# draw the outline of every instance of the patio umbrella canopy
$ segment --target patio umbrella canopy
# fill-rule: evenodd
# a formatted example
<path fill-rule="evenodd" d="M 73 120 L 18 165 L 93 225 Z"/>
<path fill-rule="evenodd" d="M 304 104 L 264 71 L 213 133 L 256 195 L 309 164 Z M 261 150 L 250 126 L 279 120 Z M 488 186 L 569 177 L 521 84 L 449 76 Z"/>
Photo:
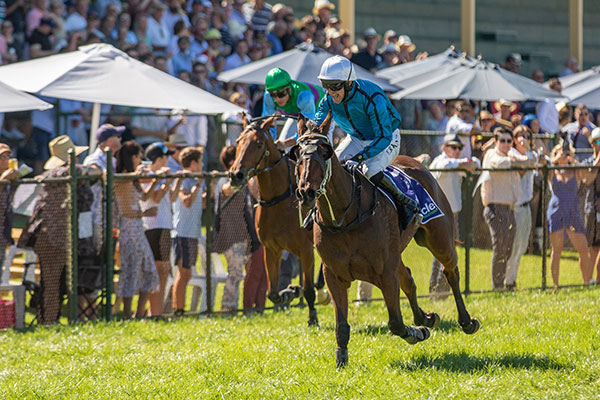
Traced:
<path fill-rule="evenodd" d="M 584 104 L 589 108 L 594 109 L 600 109 L 600 66 L 596 66 L 587 70 L 567 76 L 559 78 L 563 88 L 562 95 L 570 99 L 569 104 L 573 105 Z M 548 88 L 548 81 L 543 85 Z"/>
<path fill-rule="evenodd" d="M 217 79 L 224 82 L 234 82 L 260 85 L 264 85 L 266 74 L 273 68 L 279 67 L 287 71 L 290 75 L 292 79 L 316 85 L 320 85 L 320 81 L 317 79 L 322 65 L 325 60 L 333 55 L 311 44 L 304 43 L 299 45 L 294 49 L 224 72 L 218 75 Z M 387 80 L 376 76 L 368 71 L 353 63 L 358 78 L 368 80 L 378 84 L 384 91 L 397 91 L 398 87 L 389 84 Z"/>
<path fill-rule="evenodd" d="M 496 64 L 466 56 L 461 56 L 424 75 L 420 75 L 404 81 L 411 83 L 405 89 L 395 93 L 391 97 L 395 99 L 405 98 L 431 100 L 437 99 L 464 98 L 475 100 L 493 101 L 501 98 L 514 101 L 535 100 L 541 101 L 548 98 L 564 99 L 564 96 L 545 88 L 540 84 L 530 79 L 501 68 Z"/>
<path fill-rule="evenodd" d="M 240 112 L 244 109 L 157 69 L 132 58 L 125 53 L 107 44 L 95 44 L 80 47 L 77 51 L 50 56 L 0 67 L 0 80 L 17 89 L 46 96 L 87 102 L 137 107 L 179 109 L 205 114 L 217 114 L 225 112 Z"/>
<path fill-rule="evenodd" d="M 385 79 L 390 83 L 402 89 L 409 87 L 410 82 L 413 78 L 429 74 L 433 71 L 437 70 L 448 63 L 461 57 L 461 54 L 451 46 L 443 52 L 427 58 L 398 65 L 379 70 L 375 76 Z"/>
<path fill-rule="evenodd" d="M 15 89 L 1 82 L 0 83 L 0 112 L 10 112 L 32 110 L 44 110 L 52 107 L 52 105 L 36 97 Z"/>

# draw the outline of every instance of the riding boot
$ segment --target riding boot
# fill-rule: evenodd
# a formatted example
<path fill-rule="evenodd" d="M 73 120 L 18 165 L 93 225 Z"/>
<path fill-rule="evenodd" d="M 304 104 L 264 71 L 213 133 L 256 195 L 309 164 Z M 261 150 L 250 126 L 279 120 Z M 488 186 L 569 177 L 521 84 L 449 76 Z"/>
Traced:
<path fill-rule="evenodd" d="M 379 183 L 392 194 L 398 206 L 398 211 L 401 227 L 404 231 L 419 212 L 418 206 L 417 202 L 404 194 L 389 177 L 383 174 Z"/>

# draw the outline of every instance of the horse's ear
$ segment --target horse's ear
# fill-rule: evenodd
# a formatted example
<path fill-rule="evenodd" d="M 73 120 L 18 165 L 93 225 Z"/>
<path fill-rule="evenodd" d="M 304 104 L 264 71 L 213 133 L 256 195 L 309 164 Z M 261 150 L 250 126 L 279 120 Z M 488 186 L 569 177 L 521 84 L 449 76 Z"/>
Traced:
<path fill-rule="evenodd" d="M 329 131 L 331 123 L 332 116 L 331 111 L 329 111 L 326 118 L 320 126 L 319 129 L 321 134 L 323 135 L 327 135 Z"/>
<path fill-rule="evenodd" d="M 248 120 L 246 112 L 241 112 L 243 127 L 244 131 L 246 129 L 249 124 L 249 120 Z"/>
<path fill-rule="evenodd" d="M 297 126 L 298 136 L 300 137 L 305 134 L 304 133 L 306 125 L 306 117 L 301 113 L 299 113 L 298 118 Z"/>
<path fill-rule="evenodd" d="M 299 154 L 299 145 L 294 145 L 294 146 L 290 148 L 287 155 L 290 160 L 295 162 L 298 160 Z"/>
<path fill-rule="evenodd" d="M 275 120 L 275 116 L 274 118 L 273 116 L 268 118 L 262 123 L 261 128 L 262 130 L 266 130 L 271 128 L 272 127 Z"/>

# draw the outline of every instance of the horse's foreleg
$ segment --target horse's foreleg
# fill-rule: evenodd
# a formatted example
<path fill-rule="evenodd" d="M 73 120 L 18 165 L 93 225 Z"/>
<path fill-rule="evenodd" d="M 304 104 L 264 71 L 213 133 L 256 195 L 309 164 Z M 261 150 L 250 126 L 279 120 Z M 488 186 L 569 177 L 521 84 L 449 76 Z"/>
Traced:
<path fill-rule="evenodd" d="M 414 317 L 414 324 L 425 326 L 431 328 L 436 328 L 440 322 L 440 318 L 438 314 L 433 312 L 429 313 L 426 313 L 419 307 L 417 297 L 416 285 L 412 276 L 410 268 L 405 266 L 402 260 L 400 260 L 400 264 L 398 268 L 398 274 L 400 282 L 400 287 L 407 297 Z"/>
<path fill-rule="evenodd" d="M 265 265 L 267 270 L 268 280 L 268 297 L 273 303 L 277 305 L 282 303 L 282 299 L 278 292 L 278 283 L 280 271 L 280 262 L 282 253 L 281 250 L 276 250 L 265 246 Z"/>
<path fill-rule="evenodd" d="M 444 264 L 443 272 L 452 290 L 458 312 L 458 320 L 460 325 L 465 333 L 470 334 L 476 333 L 480 326 L 479 320 L 471 318 L 467 310 L 460 290 L 459 279 L 459 271 L 456 262 L 452 263 Z"/>
<path fill-rule="evenodd" d="M 348 304 L 347 290 L 351 284 L 340 281 L 326 265 L 324 271 L 325 280 L 330 291 L 332 297 L 336 319 L 336 339 L 337 343 L 336 356 L 336 367 L 341 368 L 348 364 L 348 351 L 347 346 L 349 341 L 350 331 L 350 327 L 347 321 Z"/>
<path fill-rule="evenodd" d="M 307 302 L 309 310 L 309 315 L 308 326 L 319 326 L 317 311 L 315 307 L 315 303 L 314 274 L 314 253 L 312 244 L 309 249 L 300 256 L 303 274 L 303 288 L 304 296 Z"/>
<path fill-rule="evenodd" d="M 387 309 L 388 309 L 389 320 L 388 325 L 391 333 L 399 336 L 409 343 L 414 344 L 426 340 L 429 336 L 429 330 L 425 327 L 411 327 L 404 324 L 400 309 L 399 296 L 400 287 L 398 273 L 389 273 L 388 276 L 383 276 L 382 283 L 380 288 L 383 294 Z M 391 270 L 396 271 L 396 269 Z"/>

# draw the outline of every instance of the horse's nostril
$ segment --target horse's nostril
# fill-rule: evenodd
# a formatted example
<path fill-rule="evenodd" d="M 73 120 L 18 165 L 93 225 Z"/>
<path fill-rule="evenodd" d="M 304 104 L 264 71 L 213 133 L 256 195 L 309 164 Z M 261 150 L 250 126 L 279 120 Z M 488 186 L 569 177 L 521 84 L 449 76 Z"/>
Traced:
<path fill-rule="evenodd" d="M 245 175 L 241 172 L 237 172 L 235 175 L 235 177 L 239 180 L 243 180 L 244 176 Z"/>
<path fill-rule="evenodd" d="M 316 194 L 315 190 L 311 188 L 306 191 L 307 198 L 308 197 L 310 199 L 314 199 Z"/>

